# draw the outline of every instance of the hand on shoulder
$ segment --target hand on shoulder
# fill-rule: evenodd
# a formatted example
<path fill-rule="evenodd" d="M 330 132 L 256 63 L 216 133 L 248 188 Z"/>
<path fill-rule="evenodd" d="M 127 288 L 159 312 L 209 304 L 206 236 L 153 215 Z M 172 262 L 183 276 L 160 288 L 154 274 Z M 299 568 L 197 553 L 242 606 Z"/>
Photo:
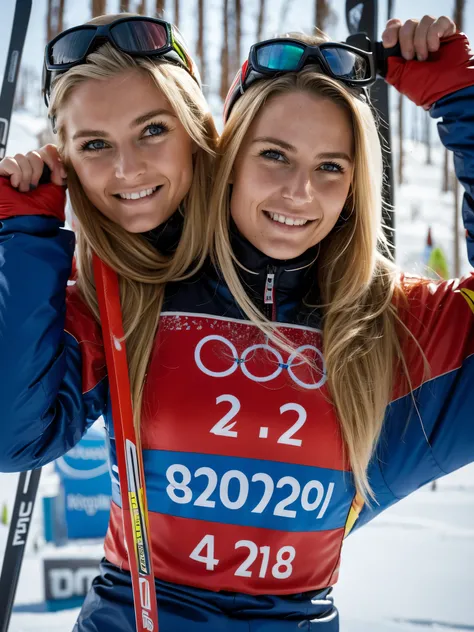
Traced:
<path fill-rule="evenodd" d="M 48 144 L 37 150 L 28 152 L 27 154 L 17 154 L 12 157 L 5 157 L 0 163 L 0 176 L 9 178 L 11 185 L 19 191 L 25 193 L 30 191 L 38 186 L 45 165 L 47 165 L 51 171 L 50 181 L 54 184 L 61 186 L 65 186 L 67 174 L 65 167 L 59 155 L 56 145 L 52 144 Z"/>

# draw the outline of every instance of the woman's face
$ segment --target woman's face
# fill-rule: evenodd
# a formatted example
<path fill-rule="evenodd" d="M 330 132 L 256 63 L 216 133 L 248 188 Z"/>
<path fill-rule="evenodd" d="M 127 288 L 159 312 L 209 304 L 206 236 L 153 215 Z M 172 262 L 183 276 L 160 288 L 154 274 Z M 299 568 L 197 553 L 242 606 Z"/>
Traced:
<path fill-rule="evenodd" d="M 66 153 L 88 198 L 100 212 L 131 233 L 141 233 L 152 229 L 166 221 L 178 207 L 190 188 L 193 175 L 193 155 L 195 145 L 185 130 L 166 98 L 147 75 L 139 71 L 133 70 L 107 80 L 88 80 L 74 88 L 65 106 L 58 117 L 58 125 L 65 127 Z"/>
<path fill-rule="evenodd" d="M 262 108 L 249 129 L 235 161 L 232 176 L 231 214 L 240 232 L 257 248 L 268 256 L 278 259 L 293 259 L 325 238 L 335 225 L 348 195 L 353 173 L 353 134 L 350 116 L 343 108 L 328 99 L 300 91 L 272 97 Z"/>

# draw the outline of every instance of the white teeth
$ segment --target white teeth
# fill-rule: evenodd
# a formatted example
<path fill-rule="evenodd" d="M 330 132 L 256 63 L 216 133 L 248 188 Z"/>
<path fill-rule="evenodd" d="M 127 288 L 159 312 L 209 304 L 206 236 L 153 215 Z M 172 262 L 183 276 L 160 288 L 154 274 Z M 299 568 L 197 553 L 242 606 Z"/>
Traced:
<path fill-rule="evenodd" d="M 134 200 L 145 197 L 150 195 L 156 191 L 157 187 L 156 187 L 148 189 L 137 192 L 127 193 L 120 193 L 119 196 L 123 199 L 129 199 Z"/>
<path fill-rule="evenodd" d="M 295 219 L 276 213 L 272 213 L 268 213 L 268 214 L 272 220 L 280 223 L 292 226 L 292 225 L 299 226 L 305 225 L 309 221 L 305 219 Z"/>

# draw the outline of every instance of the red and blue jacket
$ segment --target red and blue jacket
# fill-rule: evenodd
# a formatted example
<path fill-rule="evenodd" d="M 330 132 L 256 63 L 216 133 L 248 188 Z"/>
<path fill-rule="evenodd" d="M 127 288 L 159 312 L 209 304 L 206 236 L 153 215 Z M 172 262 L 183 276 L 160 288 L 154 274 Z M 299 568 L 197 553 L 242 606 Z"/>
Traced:
<path fill-rule="evenodd" d="M 189 281 L 169 284 L 146 380 L 142 416 L 142 440 L 161 630 L 245 630 L 312 629 L 315 621 L 326 630 L 337 630 L 337 615 L 328 590 L 337 581 L 343 537 L 423 485 L 474 460 L 474 412 L 470 398 L 474 376 L 474 275 L 452 281 L 428 281 L 411 276 L 401 279 L 408 301 L 399 314 L 417 339 L 429 363 L 430 377 L 424 377 L 422 354 L 410 344 L 405 349 L 413 390 L 396 381 L 381 435 L 368 471 L 377 502 L 361 508 L 327 386 L 320 313 L 302 301 L 313 289 L 314 253 L 310 251 L 290 263 L 268 259 L 234 231 L 233 252 L 250 272 L 242 272 L 242 280 L 255 304 L 269 314 L 296 348 L 316 361 L 313 369 L 275 346 L 241 313 L 218 272 L 209 263 Z M 29 194 L 17 193 L 5 179 L 0 185 L 0 471 L 9 472 L 41 467 L 71 449 L 101 414 L 105 418 L 110 447 L 113 499 L 102 572 L 85 604 L 76 631 L 106 630 L 113 612 L 117 630 L 133 630 L 132 593 L 122 523 L 110 398 L 101 332 L 70 278 L 75 235 L 62 227 L 64 196 L 62 188 L 46 184 Z M 470 261 L 474 264 L 474 86 L 441 98 L 433 107 L 430 115 L 443 118 L 439 126 L 442 143 L 455 154 L 456 173 L 465 190 L 463 212 Z M 145 236 L 162 248 L 179 237 L 179 223 L 174 216 L 168 225 Z"/>

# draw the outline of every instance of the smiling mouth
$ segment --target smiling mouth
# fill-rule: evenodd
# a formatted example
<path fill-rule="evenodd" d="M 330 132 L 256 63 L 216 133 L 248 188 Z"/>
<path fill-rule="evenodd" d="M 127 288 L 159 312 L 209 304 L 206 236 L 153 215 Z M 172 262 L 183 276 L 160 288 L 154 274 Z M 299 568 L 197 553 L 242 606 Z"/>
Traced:
<path fill-rule="evenodd" d="M 142 199 L 147 198 L 153 197 L 155 193 L 161 189 L 161 185 L 154 187 L 132 192 L 128 193 L 120 193 L 114 194 L 115 198 L 125 201 L 134 201 Z"/>
<path fill-rule="evenodd" d="M 284 215 L 277 213 L 272 212 L 264 211 L 264 214 L 270 221 L 288 226 L 295 227 L 301 227 L 310 224 L 315 220 L 310 220 L 303 218 L 294 218 Z"/>

